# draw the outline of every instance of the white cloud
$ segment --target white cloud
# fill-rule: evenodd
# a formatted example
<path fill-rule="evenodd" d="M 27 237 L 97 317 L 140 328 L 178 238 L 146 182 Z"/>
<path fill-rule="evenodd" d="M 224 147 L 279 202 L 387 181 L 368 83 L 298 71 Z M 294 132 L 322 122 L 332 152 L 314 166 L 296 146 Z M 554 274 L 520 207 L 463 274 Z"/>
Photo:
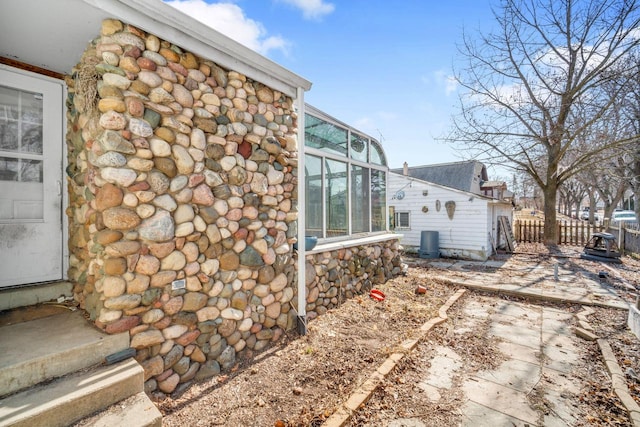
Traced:
<path fill-rule="evenodd" d="M 456 79 L 453 75 L 447 75 L 445 81 L 445 92 L 447 96 L 448 96 L 453 93 L 458 89 L 458 83 Z"/>
<path fill-rule="evenodd" d="M 324 0 L 277 0 L 281 2 L 288 4 L 297 8 L 301 10 L 305 19 L 309 19 L 318 20 L 322 18 L 322 17 L 331 13 L 335 10 L 334 4 L 330 3 L 325 3 Z"/>
<path fill-rule="evenodd" d="M 448 96 L 455 92 L 458 88 L 458 84 L 454 76 L 448 73 L 443 70 L 437 70 L 432 73 L 431 77 L 427 76 L 423 77 L 422 80 L 425 84 L 432 84 L 438 87 L 443 89 L 446 95 Z"/>
<path fill-rule="evenodd" d="M 209 4 L 201 0 L 174 0 L 165 2 L 172 6 L 244 45 L 264 55 L 273 50 L 280 50 L 286 54 L 290 43 L 280 36 L 268 36 L 266 30 L 262 24 L 245 16 L 244 11 L 238 6 L 232 3 L 217 3 Z"/>

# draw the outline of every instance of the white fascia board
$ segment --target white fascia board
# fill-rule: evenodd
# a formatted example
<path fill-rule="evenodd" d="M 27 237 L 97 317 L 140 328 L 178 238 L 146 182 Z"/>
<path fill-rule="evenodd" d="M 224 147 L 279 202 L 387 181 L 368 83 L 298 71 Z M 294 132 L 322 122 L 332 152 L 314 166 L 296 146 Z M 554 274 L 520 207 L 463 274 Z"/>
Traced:
<path fill-rule="evenodd" d="M 243 74 L 250 78 L 282 92 L 295 99 L 298 87 L 308 92 L 312 83 L 305 79 L 230 38 L 185 14 L 179 10 L 159 0 L 81 0 L 86 3 L 103 10 L 113 17 L 153 34 L 201 57 L 212 61 L 223 67 Z"/>

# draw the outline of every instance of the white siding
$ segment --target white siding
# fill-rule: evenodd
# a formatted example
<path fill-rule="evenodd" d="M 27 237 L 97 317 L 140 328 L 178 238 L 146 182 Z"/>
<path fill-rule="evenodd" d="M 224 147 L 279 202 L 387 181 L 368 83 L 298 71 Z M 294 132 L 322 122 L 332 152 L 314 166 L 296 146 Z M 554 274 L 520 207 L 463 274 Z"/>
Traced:
<path fill-rule="evenodd" d="M 389 207 L 393 206 L 396 212 L 401 211 L 410 211 L 410 229 L 396 230 L 404 236 L 400 242 L 406 246 L 420 247 L 421 231 L 439 231 L 439 247 L 442 255 L 456 257 L 478 259 L 486 259 L 492 252 L 489 237 L 492 222 L 490 205 L 491 201 L 480 196 L 417 180 L 401 175 L 390 173 L 388 183 Z M 453 218 L 449 219 L 445 205 L 446 201 L 455 201 L 456 207 Z M 441 207 L 439 212 L 436 208 L 436 200 L 440 200 Z M 404 196 L 401 200 L 396 197 L 399 191 L 403 192 Z M 423 207 L 427 207 L 427 213 L 423 212 Z M 427 194 L 423 195 L 426 190 Z"/>

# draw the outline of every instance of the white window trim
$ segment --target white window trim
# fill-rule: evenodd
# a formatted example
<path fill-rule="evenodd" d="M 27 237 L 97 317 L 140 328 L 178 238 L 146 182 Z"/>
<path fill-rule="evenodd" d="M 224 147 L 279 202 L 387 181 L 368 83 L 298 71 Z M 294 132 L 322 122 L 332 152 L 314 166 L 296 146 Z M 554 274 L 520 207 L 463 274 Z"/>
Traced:
<path fill-rule="evenodd" d="M 394 220 L 395 230 L 410 230 L 411 228 L 411 212 L 409 211 L 401 210 L 403 211 L 397 210 L 395 210 L 394 215 Z M 407 220 L 407 224 L 406 226 L 402 225 L 399 224 L 400 214 L 406 214 Z"/>
<path fill-rule="evenodd" d="M 352 184 L 351 179 L 351 171 L 353 165 L 363 167 L 370 170 L 369 185 L 371 182 L 373 170 L 382 171 L 385 175 L 385 200 L 389 187 L 389 169 L 386 163 L 386 155 L 380 143 L 372 137 L 344 123 L 339 121 L 308 105 L 307 104 L 305 113 L 332 124 L 347 129 L 347 154 L 343 156 L 339 154 L 322 151 L 324 150 L 307 146 L 305 141 L 303 141 L 303 155 L 310 155 L 322 159 L 321 172 L 323 177 L 322 192 L 322 220 L 323 234 L 326 234 L 326 193 L 324 185 L 325 167 L 326 160 L 332 160 L 341 162 L 347 164 L 347 188 L 350 189 Z M 381 148 L 382 161 L 386 164 L 382 165 L 375 163 L 365 162 L 354 159 L 350 156 L 350 143 L 352 133 L 369 139 L 369 160 L 374 146 Z M 374 236 L 389 233 L 389 224 L 388 214 L 384 218 L 384 230 L 376 231 L 372 231 L 372 218 L 369 219 L 369 231 L 362 233 L 353 233 L 351 205 L 351 194 L 348 190 L 347 197 L 348 214 L 347 223 L 347 235 L 343 236 L 329 237 L 318 237 L 323 242 L 338 242 L 346 240 L 355 239 L 367 235 Z M 371 192 L 368 193 L 370 216 L 372 215 L 372 198 Z M 389 206 L 385 202 L 385 212 L 388 212 Z"/>

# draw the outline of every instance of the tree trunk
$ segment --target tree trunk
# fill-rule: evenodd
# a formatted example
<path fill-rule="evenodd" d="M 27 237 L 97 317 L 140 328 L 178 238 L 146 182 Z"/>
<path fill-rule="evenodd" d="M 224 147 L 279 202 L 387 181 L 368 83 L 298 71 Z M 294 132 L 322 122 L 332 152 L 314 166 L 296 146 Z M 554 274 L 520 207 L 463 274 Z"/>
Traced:
<path fill-rule="evenodd" d="M 589 222 L 590 224 L 594 224 L 596 211 L 596 199 L 593 191 L 588 192 L 590 209 L 589 216 Z"/>
<path fill-rule="evenodd" d="M 546 184 L 542 189 L 544 200 L 544 244 L 547 246 L 553 246 L 557 245 L 557 227 L 556 222 L 557 218 L 556 209 L 556 205 L 558 189 L 558 177 L 557 179 L 560 143 L 550 145 L 547 155 L 548 157 L 548 164 L 546 178 Z"/>
<path fill-rule="evenodd" d="M 551 180 L 543 189 L 544 199 L 544 244 L 547 246 L 553 246 L 557 244 L 556 206 L 557 190 L 557 185 L 555 180 Z"/>

